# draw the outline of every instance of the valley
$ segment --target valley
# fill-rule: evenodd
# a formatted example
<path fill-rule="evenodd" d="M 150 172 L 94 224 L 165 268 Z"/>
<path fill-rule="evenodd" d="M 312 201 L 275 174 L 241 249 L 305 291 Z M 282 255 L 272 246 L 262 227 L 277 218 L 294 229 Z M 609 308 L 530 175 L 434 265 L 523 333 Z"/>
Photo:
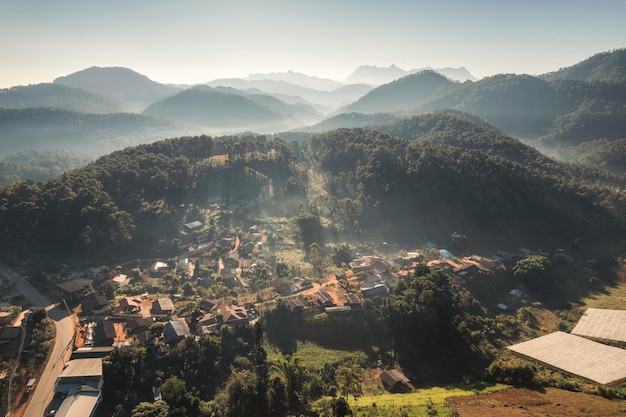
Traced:
<path fill-rule="evenodd" d="M 513 352 L 509 347 L 558 332 L 571 333 L 588 308 L 624 310 L 626 186 L 622 156 L 626 99 L 622 49 L 599 54 L 571 67 L 540 76 L 503 74 L 477 80 L 468 72 L 362 67 L 345 83 L 294 73 L 259 74 L 189 86 L 159 84 L 125 67 L 92 67 L 47 83 L 0 90 L 0 179 L 0 260 L 20 273 L 54 304 L 65 306 L 76 324 L 71 361 L 65 362 L 52 391 L 33 395 L 50 416 L 85 401 L 96 416 L 343 416 L 616 415 L 624 411 L 626 386 L 621 378 L 604 383 Z M 50 318 L 4 280 L 0 337 L 2 406 L 18 417 L 30 407 L 27 380 L 38 379 L 56 352 Z M 21 326 L 15 321 L 26 308 L 37 318 Z M 593 342 L 624 350 L 624 340 Z"/>

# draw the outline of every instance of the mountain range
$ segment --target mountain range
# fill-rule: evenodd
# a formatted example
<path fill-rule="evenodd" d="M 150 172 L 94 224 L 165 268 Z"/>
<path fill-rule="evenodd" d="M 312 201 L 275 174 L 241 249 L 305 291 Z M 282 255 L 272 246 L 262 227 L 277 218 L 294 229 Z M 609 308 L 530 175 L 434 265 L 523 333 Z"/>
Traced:
<path fill-rule="evenodd" d="M 359 67 L 346 81 L 368 81 L 348 84 L 294 72 L 254 74 L 244 78 L 220 79 L 195 86 L 176 86 L 160 84 L 130 69 L 117 67 L 107 68 L 92 67 L 55 79 L 53 83 L 14 87 L 0 91 L 2 154 L 27 149 L 46 149 L 75 150 L 97 156 L 119 146 L 144 142 L 179 134 L 197 133 L 228 134 L 249 131 L 267 134 L 296 129 L 302 132 L 320 131 L 325 126 L 361 127 L 373 120 L 393 119 L 402 115 L 448 109 L 458 110 L 485 120 L 510 135 L 521 138 L 560 157 L 583 161 L 596 160 L 588 153 L 602 150 L 606 156 L 607 143 L 626 137 L 626 50 L 620 49 L 598 54 L 570 67 L 539 76 L 511 74 L 499 74 L 476 81 L 464 68 L 405 71 L 395 66 L 384 68 L 369 66 Z"/>
<path fill-rule="evenodd" d="M 454 68 L 447 67 L 445 68 L 435 68 L 427 67 L 418 69 L 404 70 L 394 65 L 387 67 L 381 67 L 365 65 L 359 67 L 349 76 L 345 80 L 346 83 L 364 83 L 379 86 L 377 85 L 385 84 L 408 75 L 430 70 L 440 74 L 452 80 L 461 82 L 478 80 L 464 67 Z"/>

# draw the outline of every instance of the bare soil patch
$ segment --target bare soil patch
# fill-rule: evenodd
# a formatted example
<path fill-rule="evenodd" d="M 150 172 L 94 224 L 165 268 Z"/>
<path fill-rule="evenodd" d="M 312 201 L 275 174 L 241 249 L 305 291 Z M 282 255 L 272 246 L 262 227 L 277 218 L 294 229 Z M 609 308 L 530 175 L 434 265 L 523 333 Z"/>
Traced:
<path fill-rule="evenodd" d="M 548 387 L 545 391 L 535 391 L 527 389 L 512 388 L 494 393 L 467 397 L 460 396 L 447 398 L 448 404 L 463 417 L 510 417 L 527 416 L 536 417 L 543 416 L 562 417 L 595 416 L 600 417 L 624 415 L 626 411 L 626 401 L 620 400 L 611 400 L 595 395 L 579 392 L 572 392 Z"/>

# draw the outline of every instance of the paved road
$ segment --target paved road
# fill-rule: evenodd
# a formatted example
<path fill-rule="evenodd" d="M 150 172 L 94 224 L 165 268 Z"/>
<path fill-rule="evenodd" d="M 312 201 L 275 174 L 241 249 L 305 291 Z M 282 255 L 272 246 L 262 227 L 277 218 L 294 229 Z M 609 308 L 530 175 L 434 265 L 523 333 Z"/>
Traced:
<path fill-rule="evenodd" d="M 55 344 L 51 355 L 42 375 L 38 381 L 24 415 L 28 417 L 39 417 L 43 416 L 46 408 L 53 396 L 54 386 L 57 378 L 63 369 L 65 362 L 71 354 L 71 344 L 74 332 L 74 320 L 63 305 L 58 306 L 54 305 L 23 278 L 10 268 L 0 262 L 0 273 L 8 279 L 21 294 L 37 306 L 44 307 L 48 310 L 48 315 L 55 322 L 56 330 Z"/>

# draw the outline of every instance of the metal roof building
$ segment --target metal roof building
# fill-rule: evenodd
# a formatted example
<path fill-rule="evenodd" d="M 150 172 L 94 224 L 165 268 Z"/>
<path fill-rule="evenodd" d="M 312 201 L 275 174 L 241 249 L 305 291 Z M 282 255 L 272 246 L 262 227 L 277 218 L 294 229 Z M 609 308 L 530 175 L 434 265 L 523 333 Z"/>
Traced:
<path fill-rule="evenodd" d="M 611 310 L 605 309 L 589 308 L 583 315 L 571 333 L 577 335 L 599 340 L 626 342 L 626 311 L 622 310 Z"/>
<path fill-rule="evenodd" d="M 512 351 L 524 356 L 600 384 L 605 385 L 614 384 L 626 379 L 626 350 L 609 346 L 574 335 L 562 332 L 556 332 L 548 335 L 507 347 Z"/>

